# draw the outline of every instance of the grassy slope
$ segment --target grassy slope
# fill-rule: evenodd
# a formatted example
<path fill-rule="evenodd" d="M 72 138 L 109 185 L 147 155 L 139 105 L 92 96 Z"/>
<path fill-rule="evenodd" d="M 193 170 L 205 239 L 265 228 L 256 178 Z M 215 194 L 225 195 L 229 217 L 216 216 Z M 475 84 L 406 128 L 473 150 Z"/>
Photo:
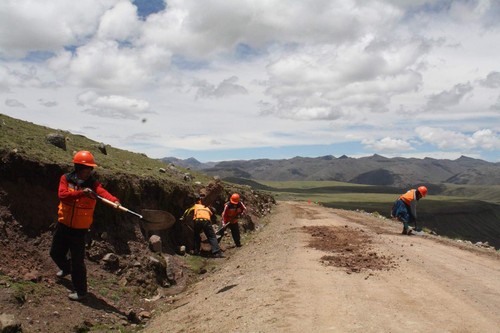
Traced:
<path fill-rule="evenodd" d="M 106 145 L 107 155 L 102 154 L 97 147 L 99 143 L 81 135 L 74 135 L 69 132 L 41 126 L 0 114 L 0 151 L 11 151 L 16 149 L 18 154 L 27 159 L 49 164 L 54 163 L 71 165 L 72 158 L 75 152 L 81 150 L 89 150 L 95 157 L 98 165 L 97 172 L 102 173 L 111 173 L 115 172 L 129 174 L 156 179 L 160 179 L 179 183 L 179 178 L 172 177 L 170 173 L 160 173 L 158 169 L 169 167 L 159 160 L 149 158 L 145 155 L 114 148 Z M 66 151 L 46 142 L 46 136 L 51 133 L 63 134 L 66 138 Z M 195 171 L 197 180 L 203 181 L 212 178 Z"/>

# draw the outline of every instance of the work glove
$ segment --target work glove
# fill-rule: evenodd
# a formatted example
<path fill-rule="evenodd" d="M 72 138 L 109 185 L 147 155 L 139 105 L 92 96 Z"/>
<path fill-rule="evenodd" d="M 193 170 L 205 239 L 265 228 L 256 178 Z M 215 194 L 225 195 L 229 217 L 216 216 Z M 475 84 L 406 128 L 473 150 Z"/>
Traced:
<path fill-rule="evenodd" d="M 94 192 L 89 188 L 85 188 L 82 190 L 84 195 L 90 198 L 97 199 L 97 198 Z"/>

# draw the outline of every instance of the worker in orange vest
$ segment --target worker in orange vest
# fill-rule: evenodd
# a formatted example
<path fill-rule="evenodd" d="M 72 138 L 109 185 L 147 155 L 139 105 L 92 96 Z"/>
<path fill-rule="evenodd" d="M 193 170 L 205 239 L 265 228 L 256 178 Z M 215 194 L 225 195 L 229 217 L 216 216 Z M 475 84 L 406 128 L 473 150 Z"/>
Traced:
<path fill-rule="evenodd" d="M 415 230 L 417 227 L 417 214 L 416 209 L 417 201 L 426 196 L 428 191 L 425 186 L 420 186 L 416 189 L 411 189 L 406 192 L 399 197 L 394 203 L 392 208 L 391 215 L 394 218 L 396 218 L 403 223 L 403 229 L 402 234 L 409 235 L 412 233 L 412 229 L 409 228 L 409 223 L 412 222 L 415 224 Z"/>
<path fill-rule="evenodd" d="M 202 204 L 202 196 L 198 194 L 195 194 L 195 204 L 186 210 L 181 218 L 182 221 L 186 220 L 188 216 L 192 216 L 194 228 L 194 254 L 199 256 L 201 248 L 201 240 L 200 233 L 203 231 L 211 246 L 212 255 L 216 258 L 225 258 L 219 246 L 212 224 L 216 223 L 215 211 L 208 207 Z"/>
<path fill-rule="evenodd" d="M 73 157 L 74 171 L 62 175 L 59 182 L 58 195 L 60 202 L 58 208 L 58 222 L 53 237 L 50 255 L 60 270 L 56 275 L 60 279 L 70 274 L 75 291 L 67 296 L 72 300 L 80 301 L 87 297 L 87 274 L 84 260 L 85 256 L 85 237 L 93 221 L 93 216 L 96 200 L 94 193 L 115 203 L 119 206 L 119 200 L 102 187 L 101 183 L 95 179 L 92 173 L 93 169 L 96 165 L 93 155 L 87 151 L 79 151 Z M 70 259 L 67 258 L 70 253 Z"/>
<path fill-rule="evenodd" d="M 239 217 L 246 212 L 246 208 L 244 204 L 240 200 L 240 196 L 237 192 L 231 195 L 229 202 L 225 203 L 224 208 L 222 215 L 222 230 L 224 230 L 226 225 L 230 228 L 232 236 L 234 242 L 237 247 L 242 247 L 241 242 L 239 226 L 238 221 Z"/>

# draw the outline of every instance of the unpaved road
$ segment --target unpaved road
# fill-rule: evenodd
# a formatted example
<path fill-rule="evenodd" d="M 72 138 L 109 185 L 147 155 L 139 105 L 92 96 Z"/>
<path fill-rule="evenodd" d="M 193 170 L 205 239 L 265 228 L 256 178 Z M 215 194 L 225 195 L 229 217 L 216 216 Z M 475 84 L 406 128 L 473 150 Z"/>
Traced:
<path fill-rule="evenodd" d="M 404 236 L 400 234 L 401 225 L 365 214 L 331 209 L 305 203 L 280 202 L 269 224 L 243 247 L 227 251 L 228 259 L 214 259 L 222 262 L 217 269 L 207 274 L 160 314 L 156 316 L 146 328 L 145 332 L 500 332 L 500 257 L 495 251 L 478 249 L 432 236 Z M 309 246 L 312 240 L 316 245 L 324 240 L 325 245 L 338 239 L 337 253 L 327 252 Z M 340 267 L 333 265 L 324 255 L 337 257 Z M 371 259 L 379 263 L 373 266 L 355 265 Z M 329 242 L 324 237 L 328 230 L 332 231 Z M 350 253 L 355 255 L 348 260 L 342 256 Z"/>

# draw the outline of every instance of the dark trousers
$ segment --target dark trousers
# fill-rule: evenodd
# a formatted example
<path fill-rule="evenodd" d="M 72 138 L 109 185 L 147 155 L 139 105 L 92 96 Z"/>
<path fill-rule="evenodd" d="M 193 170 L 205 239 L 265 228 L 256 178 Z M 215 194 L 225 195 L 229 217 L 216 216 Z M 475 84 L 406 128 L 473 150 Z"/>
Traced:
<path fill-rule="evenodd" d="M 411 208 L 405 204 L 403 200 L 400 199 L 396 200 L 394 204 L 391 212 L 391 216 L 395 217 L 400 221 L 403 223 L 405 231 L 409 228 L 409 223 L 414 221 L 415 225 L 415 229 L 417 227 L 416 222 L 412 215 L 411 214 Z"/>
<path fill-rule="evenodd" d="M 230 223 L 229 225 L 229 229 L 230 227 L 232 237 L 236 246 L 241 246 L 240 233 L 239 224 L 237 223 Z"/>
<path fill-rule="evenodd" d="M 58 222 L 54 234 L 50 254 L 51 257 L 58 267 L 66 273 L 72 272 L 71 273 L 72 282 L 75 290 L 79 295 L 83 295 L 87 293 L 87 273 L 84 260 L 85 256 L 85 237 L 88 230 L 86 229 L 72 229 Z M 68 259 L 68 252 L 70 255 L 70 259 Z"/>
<path fill-rule="evenodd" d="M 200 235 L 201 231 L 203 231 L 209 242 L 211 246 L 212 253 L 216 253 L 220 251 L 220 248 L 216 238 L 215 232 L 209 220 L 194 220 L 194 249 L 195 253 L 199 253 L 201 248 L 201 239 Z"/>

